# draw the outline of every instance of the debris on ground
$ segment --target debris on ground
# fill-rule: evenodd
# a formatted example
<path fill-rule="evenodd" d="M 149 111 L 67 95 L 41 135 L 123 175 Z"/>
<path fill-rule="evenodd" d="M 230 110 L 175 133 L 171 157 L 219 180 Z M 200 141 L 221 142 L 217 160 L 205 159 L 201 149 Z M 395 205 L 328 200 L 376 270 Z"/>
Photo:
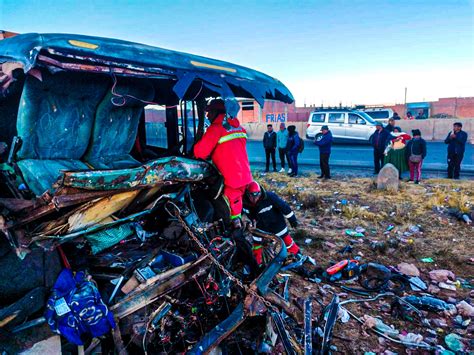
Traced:
<path fill-rule="evenodd" d="M 170 188 L 168 182 L 151 188 L 145 184 L 129 191 L 109 189 L 105 193 L 90 185 L 94 178 L 91 174 L 85 190 L 80 173 L 69 173 L 49 196 L 42 196 L 31 211 L 11 208 L 13 202 L 2 200 L 4 214 L 3 231 L 8 233 L 12 257 L 19 261 L 17 266 L 31 265 L 33 254 L 56 264 L 43 273 L 50 281 L 25 286 L 25 298 L 37 300 L 38 308 L 25 308 L 22 299 L 9 299 L 9 306 L 0 310 L 1 336 L 16 334 L 18 339 L 27 339 L 36 347 L 48 340 L 51 347 L 58 346 L 52 332 L 61 334 L 62 349 L 73 344 L 92 351 L 112 349 L 133 353 L 226 351 L 230 353 L 251 352 L 287 352 L 399 353 L 403 351 L 465 351 L 471 348 L 474 311 L 471 295 L 474 283 L 466 266 L 470 250 L 466 248 L 472 227 L 465 224 L 444 224 L 444 214 L 434 214 L 431 206 L 420 207 L 404 189 L 394 195 L 376 193 L 369 180 L 333 182 L 321 187 L 299 182 L 299 188 L 278 184 L 279 176 L 270 173 L 262 183 L 301 208 L 298 216 L 303 225 L 293 233 L 304 249 L 304 259 L 285 261 L 286 250 L 277 238 L 247 228 L 240 243 L 226 228 L 224 220 L 215 219 L 219 206 L 200 202 L 213 177 L 212 169 L 191 160 L 179 160 L 188 177 L 175 168 L 166 181 L 172 182 L 174 174 L 180 175 L 180 183 Z M 266 240 L 265 247 L 269 262 L 263 270 L 251 270 L 238 248 L 255 233 Z M 19 349 L 23 343 L 9 339 L 4 351 Z M 436 256 L 432 263 L 422 263 L 420 254 Z M 339 212 L 333 209 L 342 196 L 346 201 Z M 156 168 L 169 172 L 167 160 Z M 56 201 L 54 210 L 48 211 L 48 201 Z M 456 253 L 450 247 L 454 236 L 457 243 Z M 196 169 L 209 172 L 192 175 Z M 317 203 L 308 197 L 310 193 L 317 197 Z M 339 194 L 327 193 L 330 188 Z M 89 317 L 80 317 L 87 310 Z M 432 188 L 425 182 L 423 189 Z"/>
<path fill-rule="evenodd" d="M 342 306 L 350 312 L 352 318 L 346 323 L 338 322 L 334 328 L 333 345 L 342 353 L 411 353 L 460 351 L 451 349 L 444 339 L 450 334 L 457 335 L 448 337 L 448 343 L 456 349 L 473 350 L 473 335 L 472 313 L 474 301 L 474 269 L 470 261 L 473 257 L 471 244 L 474 228 L 448 212 L 450 207 L 467 212 L 471 210 L 474 203 L 474 181 L 425 180 L 422 185 L 412 185 L 401 182 L 399 192 L 379 191 L 370 179 L 345 179 L 341 181 L 329 181 L 319 184 L 313 175 L 302 177 L 296 181 L 277 174 L 269 174 L 262 182 L 267 188 L 302 206 L 300 214 L 306 219 L 296 234 L 296 242 L 310 238 L 313 242 L 303 246 L 303 252 L 314 257 L 322 271 L 315 273 L 323 277 L 307 278 L 298 282 L 303 292 L 291 291 L 301 297 L 316 293 L 322 297 L 320 302 L 328 303 L 332 299 L 329 290 L 349 300 L 358 299 Z M 342 254 L 347 260 L 359 258 L 360 274 L 354 278 L 341 277 L 336 282 L 324 278 L 323 271 L 340 263 Z M 378 331 L 375 324 L 392 335 L 371 333 Z M 313 195 L 311 203 L 306 204 L 309 195 Z M 312 285 L 310 291 L 305 287 L 309 281 Z M 391 294 L 374 300 L 378 295 Z M 353 328 L 356 323 L 360 323 L 360 328 Z"/>

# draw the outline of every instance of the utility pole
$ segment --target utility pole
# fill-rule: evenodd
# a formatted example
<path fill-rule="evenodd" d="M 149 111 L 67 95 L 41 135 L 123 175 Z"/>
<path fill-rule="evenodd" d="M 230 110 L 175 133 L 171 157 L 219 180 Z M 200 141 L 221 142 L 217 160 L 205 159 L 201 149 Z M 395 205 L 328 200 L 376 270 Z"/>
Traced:
<path fill-rule="evenodd" d="M 405 111 L 405 116 L 407 112 L 407 87 L 405 87 L 404 103 Z"/>

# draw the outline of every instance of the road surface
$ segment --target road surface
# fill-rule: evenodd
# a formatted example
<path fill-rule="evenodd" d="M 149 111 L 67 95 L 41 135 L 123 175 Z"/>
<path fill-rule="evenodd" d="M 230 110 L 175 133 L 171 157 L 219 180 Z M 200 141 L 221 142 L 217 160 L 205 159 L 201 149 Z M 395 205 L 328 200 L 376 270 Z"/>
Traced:
<path fill-rule="evenodd" d="M 373 151 L 371 146 L 366 145 L 333 144 L 330 160 L 330 165 L 335 168 L 342 170 L 359 170 L 368 174 L 373 172 Z M 442 142 L 427 142 L 427 156 L 423 163 L 423 170 L 430 173 L 431 176 L 444 177 L 447 166 L 447 145 Z M 319 173 L 319 149 L 310 141 L 305 139 L 305 148 L 302 154 L 299 155 L 298 160 L 300 165 L 304 171 L 314 171 Z M 265 159 L 265 153 L 261 141 L 247 141 L 247 148 L 251 164 L 257 167 L 263 166 Z M 474 175 L 474 148 L 472 144 L 466 144 L 466 150 L 462 164 L 462 169 L 461 176 L 463 173 L 473 179 Z M 277 165 L 279 160 L 277 151 Z"/>

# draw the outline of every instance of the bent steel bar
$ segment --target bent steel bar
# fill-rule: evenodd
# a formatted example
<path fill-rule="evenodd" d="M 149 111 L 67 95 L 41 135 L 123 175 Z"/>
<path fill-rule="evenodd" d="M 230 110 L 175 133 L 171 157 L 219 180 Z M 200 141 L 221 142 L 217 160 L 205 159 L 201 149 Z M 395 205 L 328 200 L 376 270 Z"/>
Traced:
<path fill-rule="evenodd" d="M 294 348 L 289 335 L 286 329 L 284 320 L 283 319 L 280 313 L 275 312 L 271 311 L 271 315 L 276 327 L 277 331 L 279 335 L 287 355 L 296 355 L 297 353 L 295 349 Z"/>
<path fill-rule="evenodd" d="M 339 309 L 339 296 L 336 294 L 327 308 L 327 312 L 328 316 L 324 328 L 323 335 L 321 341 L 321 348 L 317 354 L 324 355 L 329 354 L 330 348 L 330 344 L 332 337 L 333 330 L 336 322 Z"/>
<path fill-rule="evenodd" d="M 187 354 L 204 354 L 208 353 L 217 346 L 244 321 L 246 317 L 244 311 L 244 306 L 242 302 L 237 305 L 237 306 L 231 314 L 225 320 L 220 323 L 203 337 Z"/>
<path fill-rule="evenodd" d="M 304 349 L 305 355 L 312 355 L 313 353 L 312 340 L 312 301 L 311 297 L 309 297 L 305 299 L 304 304 Z"/>
<path fill-rule="evenodd" d="M 275 235 L 267 233 L 257 229 L 250 229 L 251 233 L 256 236 L 269 239 L 276 243 L 276 250 L 277 255 L 275 257 L 268 265 L 256 281 L 254 281 L 261 295 L 266 295 L 269 291 L 269 284 L 273 278 L 279 271 L 281 267 L 287 256 L 287 250 L 283 242 L 283 240 Z"/>
<path fill-rule="evenodd" d="M 141 187 L 151 187 L 157 185 L 162 185 L 167 183 L 200 181 L 212 175 L 215 171 L 211 165 L 204 161 L 181 157 L 169 157 L 155 160 L 135 168 L 102 170 L 72 171 L 66 171 L 58 181 L 57 187 L 70 187 L 91 190 L 114 190 L 127 189 Z"/>
<path fill-rule="evenodd" d="M 208 353 L 235 330 L 246 318 L 245 311 L 243 303 L 240 303 L 229 316 L 201 338 L 201 339 L 193 348 L 189 353 L 192 354 L 199 354 Z M 279 238 L 274 235 L 266 233 L 256 229 L 251 229 L 250 232 L 260 237 L 270 239 L 276 243 L 277 254 L 268 265 L 259 277 L 249 287 L 256 286 L 260 294 L 264 296 L 270 291 L 269 284 L 279 271 L 281 266 L 287 255 L 287 251 L 282 239 Z"/>

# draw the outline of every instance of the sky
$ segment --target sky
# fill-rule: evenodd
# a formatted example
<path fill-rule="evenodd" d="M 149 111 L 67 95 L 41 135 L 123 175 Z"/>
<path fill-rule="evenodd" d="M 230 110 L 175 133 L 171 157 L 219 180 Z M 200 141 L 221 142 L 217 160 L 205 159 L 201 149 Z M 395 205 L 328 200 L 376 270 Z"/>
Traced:
<path fill-rule="evenodd" d="M 404 103 L 405 87 L 408 102 L 435 100 L 441 97 L 474 96 L 474 1 L 435 0 L 361 1 L 357 0 L 347 1 L 265 1 L 223 1 L 137 0 L 133 1 L 7 0 L 0 0 L 0 29 L 16 32 L 71 33 L 123 39 L 224 60 L 259 70 L 280 80 L 292 91 L 298 105 L 337 105 Z"/>

